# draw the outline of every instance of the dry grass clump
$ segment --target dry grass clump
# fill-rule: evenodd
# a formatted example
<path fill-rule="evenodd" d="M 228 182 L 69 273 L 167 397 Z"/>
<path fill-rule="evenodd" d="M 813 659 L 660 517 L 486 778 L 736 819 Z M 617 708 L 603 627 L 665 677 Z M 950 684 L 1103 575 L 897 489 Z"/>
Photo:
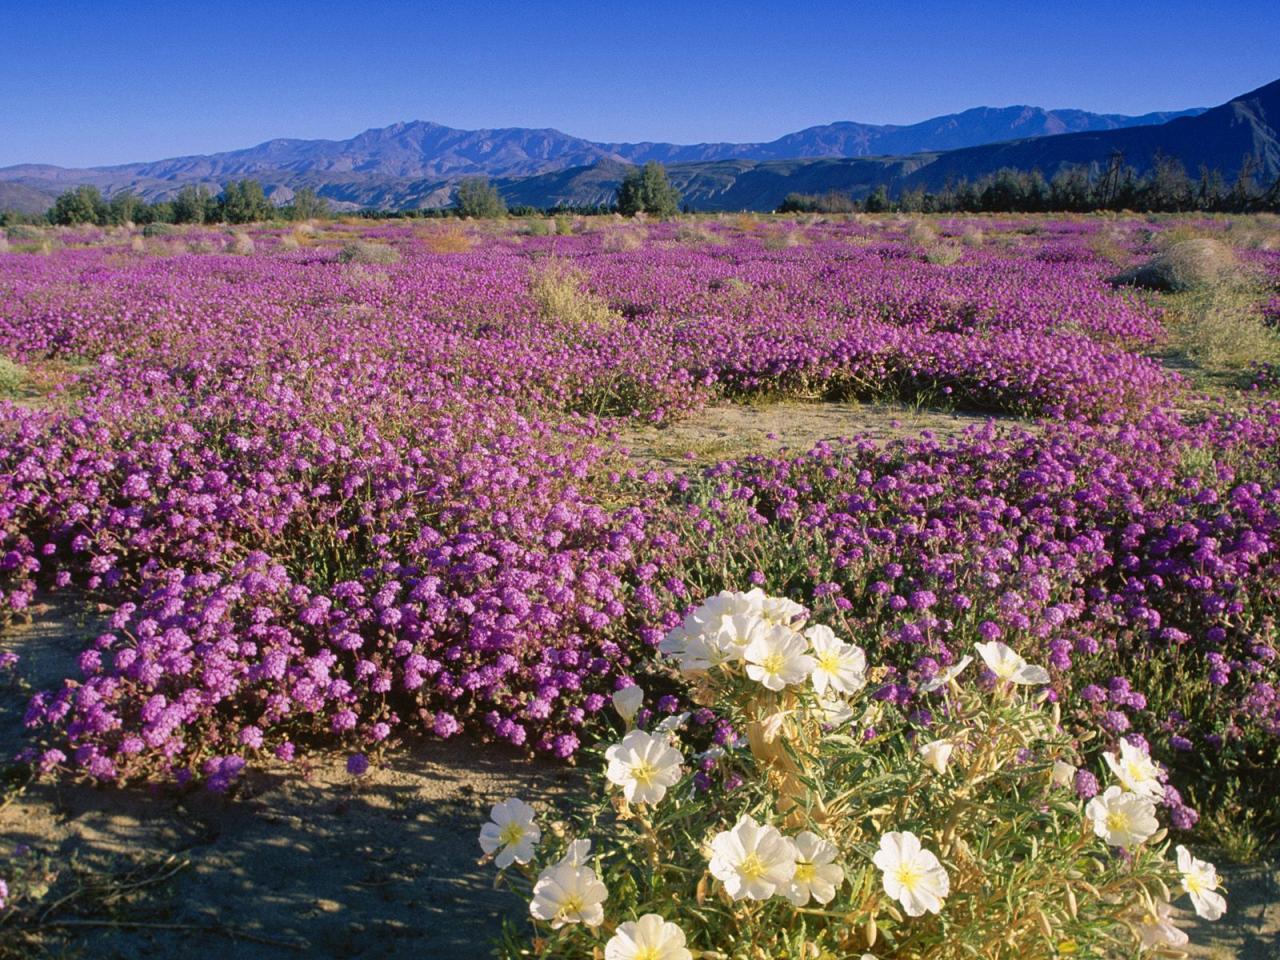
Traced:
<path fill-rule="evenodd" d="M 562 261 L 552 259 L 530 273 L 529 291 L 538 309 L 538 315 L 544 322 L 574 332 L 611 326 L 620 320 L 620 315 L 610 309 L 606 301 L 585 287 L 586 275 Z"/>
<path fill-rule="evenodd" d="M 678 228 L 675 235 L 677 242 L 691 245 L 710 244 L 720 244 L 724 241 L 706 225 L 698 223 L 682 223 Z"/>
<path fill-rule="evenodd" d="M 1208 371 L 1240 372 L 1259 362 L 1280 362 L 1280 332 L 1268 327 L 1262 317 L 1255 290 L 1218 286 L 1187 293 L 1170 299 L 1171 319 L 1170 327 L 1175 345 L 1190 359 Z"/>
<path fill-rule="evenodd" d="M 294 252 L 300 249 L 302 245 L 298 238 L 293 233 L 282 235 L 279 243 L 280 249 L 286 252 Z"/>
<path fill-rule="evenodd" d="M 1121 266 L 1129 263 L 1131 255 L 1125 244 L 1125 236 L 1123 232 L 1113 228 L 1109 228 L 1090 235 L 1085 242 L 1096 258 Z"/>
<path fill-rule="evenodd" d="M 1280 250 L 1280 216 L 1272 214 L 1259 214 L 1229 221 L 1225 237 L 1226 241 L 1233 247 L 1239 249 L 1251 249 L 1269 251 Z"/>
<path fill-rule="evenodd" d="M 252 255 L 255 249 L 255 245 L 252 239 L 248 234 L 236 231 L 232 233 L 231 240 L 227 248 L 227 252 L 233 255 L 242 256 Z"/>
<path fill-rule="evenodd" d="M 958 262 L 963 256 L 964 251 L 960 244 L 950 241 L 940 241 L 927 246 L 924 252 L 924 259 L 931 264 L 947 266 Z"/>
<path fill-rule="evenodd" d="M 1227 282 L 1235 276 L 1237 263 L 1231 248 L 1220 240 L 1202 237 L 1174 241 L 1147 262 L 1116 277 L 1116 282 L 1160 291 L 1178 293 L 1208 288 Z"/>
<path fill-rule="evenodd" d="M 775 251 L 798 247 L 808 242 L 800 229 L 782 227 L 784 228 L 769 230 L 762 235 L 761 243 L 765 249 Z"/>
<path fill-rule="evenodd" d="M 463 230 L 455 228 L 451 228 L 441 231 L 433 231 L 423 236 L 423 243 L 429 252 L 436 254 L 442 254 L 463 253 L 469 251 L 474 245 L 472 238 Z"/>
<path fill-rule="evenodd" d="M 971 226 L 966 226 L 960 234 L 960 240 L 965 246 L 974 247 L 981 247 L 985 241 L 985 234 L 981 229 Z"/>
<path fill-rule="evenodd" d="M 934 244 L 938 238 L 937 230 L 930 224 L 921 220 L 913 220 L 908 223 L 906 230 L 906 235 L 909 241 L 919 246 L 928 248 Z"/>
<path fill-rule="evenodd" d="M 603 232 L 601 242 L 602 249 L 607 252 L 621 252 L 639 250 L 647 240 L 648 232 L 644 227 L 623 227 L 610 229 Z"/>
<path fill-rule="evenodd" d="M 136 254 L 145 254 L 147 251 L 147 246 L 144 238 L 140 235 L 134 235 L 130 240 L 129 246 L 132 252 Z"/>
<path fill-rule="evenodd" d="M 389 245 L 376 243 L 364 240 L 351 240 L 344 244 L 340 250 L 337 258 L 340 263 L 351 263 L 385 265 L 397 263 L 401 259 L 399 251 Z"/>
<path fill-rule="evenodd" d="M 0 234 L 0 253 L 5 253 L 9 251 L 9 246 L 8 239 L 2 234 Z"/>
<path fill-rule="evenodd" d="M 18 395 L 26 379 L 26 372 L 23 367 L 7 357 L 0 356 L 0 397 L 12 398 Z"/>

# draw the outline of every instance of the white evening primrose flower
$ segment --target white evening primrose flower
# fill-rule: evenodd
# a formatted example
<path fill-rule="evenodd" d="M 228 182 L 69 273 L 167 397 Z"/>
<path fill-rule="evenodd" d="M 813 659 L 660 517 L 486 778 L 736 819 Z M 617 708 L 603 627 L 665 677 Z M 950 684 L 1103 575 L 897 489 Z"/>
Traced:
<path fill-rule="evenodd" d="M 686 618 L 686 624 L 690 626 L 691 630 L 696 629 L 711 633 L 717 632 L 735 615 L 749 614 L 759 617 L 763 608 L 764 594 L 758 588 L 746 593 L 730 591 L 722 591 L 715 596 L 707 599 Z"/>
<path fill-rule="evenodd" d="M 534 822 L 535 812 L 531 806 L 518 798 L 510 798 L 493 806 L 491 810 L 491 820 L 482 826 L 479 841 L 485 855 L 495 855 L 495 864 L 500 869 L 505 869 L 515 862 L 526 864 L 532 859 L 535 848 L 541 837 L 541 830 Z"/>
<path fill-rule="evenodd" d="M 608 748 L 604 754 L 608 762 L 606 776 L 608 780 L 621 787 L 628 802 L 653 804 L 661 801 L 667 790 L 679 780 L 683 772 L 683 755 L 669 745 L 665 735 L 652 735 L 640 730 L 631 730 L 620 742 Z"/>
<path fill-rule="evenodd" d="M 619 925 L 615 934 L 605 945 L 605 960 L 692 960 L 692 954 L 686 947 L 686 936 L 679 926 L 666 920 L 659 915 L 650 913 L 643 916 L 636 921 L 628 921 Z"/>
<path fill-rule="evenodd" d="M 743 815 L 731 830 L 718 833 L 711 841 L 710 873 L 721 882 L 732 899 L 766 900 L 781 889 L 785 890 L 796 871 L 796 848 L 773 826 L 759 824 L 753 817 Z"/>
<path fill-rule="evenodd" d="M 886 893 L 901 903 L 909 916 L 918 917 L 926 912 L 939 913 L 949 892 L 949 875 L 933 853 L 922 848 L 919 838 L 913 832 L 888 832 L 881 837 L 880 848 L 873 858 L 873 864 L 883 872 L 883 886 Z"/>
<path fill-rule="evenodd" d="M 955 746 L 949 740 L 939 739 L 924 744 L 919 748 L 919 752 L 925 763 L 939 774 L 945 774 L 949 760 Z"/>
<path fill-rule="evenodd" d="M 632 724 L 644 701 L 644 690 L 635 684 L 616 691 L 612 694 L 612 705 L 618 714 L 628 726 Z"/>
<path fill-rule="evenodd" d="M 1217 920 L 1226 912 L 1225 897 L 1215 891 L 1220 883 L 1214 864 L 1194 858 L 1185 846 L 1179 844 L 1176 848 L 1177 863 L 1181 878 L 1181 886 L 1190 896 L 1197 915 L 1208 920 Z"/>
<path fill-rule="evenodd" d="M 785 686 L 801 683 L 809 677 L 814 668 L 814 660 L 806 652 L 808 645 L 801 636 L 785 626 L 774 626 L 757 636 L 745 650 L 747 664 L 746 671 L 749 677 L 773 691 L 781 691 Z"/>
<path fill-rule="evenodd" d="M 604 921 L 603 904 L 608 895 L 607 889 L 591 868 L 563 861 L 542 871 L 534 886 L 529 911 L 534 918 L 550 922 L 552 929 L 558 929 L 566 924 L 581 923 L 590 927 L 598 926 Z"/>
<path fill-rule="evenodd" d="M 557 865 L 562 866 L 582 867 L 586 865 L 589 857 L 592 844 L 591 839 L 577 839 L 570 842 L 564 855 Z"/>
<path fill-rule="evenodd" d="M 854 709 L 847 701 L 833 698 L 820 698 L 816 703 L 822 715 L 821 722 L 830 727 L 839 727 L 851 721 L 855 715 Z"/>
<path fill-rule="evenodd" d="M 976 643 L 975 647 L 989 669 L 1002 681 L 1015 684 L 1034 685 L 1048 683 L 1051 678 L 1046 668 L 1029 664 L 1005 644 L 999 641 L 992 641 L 987 643 Z"/>
<path fill-rule="evenodd" d="M 1134 793 L 1154 799 L 1162 798 L 1165 792 L 1164 787 L 1159 778 L 1159 770 L 1146 752 L 1122 739 L 1119 745 L 1119 755 L 1108 751 L 1102 756 L 1123 787 Z"/>
<path fill-rule="evenodd" d="M 801 605 L 786 598 L 765 596 L 762 601 L 759 615 L 770 624 L 790 627 L 806 614 L 806 609 Z"/>
<path fill-rule="evenodd" d="M 930 680 L 920 686 L 921 693 L 929 693 L 942 688 L 949 683 L 973 661 L 972 657 L 967 655 L 956 663 L 938 673 Z"/>
<path fill-rule="evenodd" d="M 840 641 L 831 629 L 824 625 L 814 625 L 803 631 L 811 646 L 815 663 L 811 678 L 815 691 L 820 698 L 826 697 L 829 691 L 836 694 L 851 695 L 866 685 L 866 656 L 858 646 Z"/>
<path fill-rule="evenodd" d="M 1136 918 L 1136 928 L 1141 945 L 1145 949 L 1154 949 L 1168 946 L 1176 948 L 1187 944 L 1189 940 L 1187 934 L 1174 926 L 1171 920 L 1172 907 L 1167 901 L 1154 902 L 1147 908 L 1142 909 Z"/>
<path fill-rule="evenodd" d="M 1061 760 L 1055 760 L 1051 775 L 1053 784 L 1071 790 L 1074 786 L 1077 769 L 1074 765 Z"/>
<path fill-rule="evenodd" d="M 714 637 L 715 644 L 725 651 L 728 659 L 739 661 L 745 659 L 745 652 L 750 643 L 768 631 L 772 626 L 755 612 L 744 612 L 728 617 Z"/>
<path fill-rule="evenodd" d="M 678 743 L 679 739 L 677 735 L 687 724 L 692 715 L 690 712 L 684 712 L 666 717 L 655 726 L 654 733 L 665 736 L 669 742 Z"/>
<path fill-rule="evenodd" d="M 844 869 L 834 862 L 838 851 L 833 843 L 810 831 L 805 831 L 792 838 L 796 857 L 796 867 L 794 875 L 784 891 L 785 896 L 797 907 L 806 905 L 811 899 L 821 904 L 827 904 L 834 898 L 837 890 L 844 880 Z"/>
<path fill-rule="evenodd" d="M 1112 786 L 1099 796 L 1092 799 L 1086 807 L 1086 814 L 1092 823 L 1095 834 L 1113 846 L 1130 848 L 1140 845 L 1157 832 L 1158 828 L 1155 805 L 1149 798 L 1124 791 L 1120 787 Z"/>

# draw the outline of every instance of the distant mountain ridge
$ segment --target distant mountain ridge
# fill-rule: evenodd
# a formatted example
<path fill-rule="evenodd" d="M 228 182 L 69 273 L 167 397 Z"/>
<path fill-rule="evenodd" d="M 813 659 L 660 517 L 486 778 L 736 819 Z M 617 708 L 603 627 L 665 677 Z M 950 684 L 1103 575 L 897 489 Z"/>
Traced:
<path fill-rule="evenodd" d="M 167 199 L 189 182 L 217 189 L 228 180 L 249 177 L 261 180 L 275 199 L 286 201 L 296 190 L 308 185 L 343 207 L 379 205 L 391 197 L 399 207 L 446 205 L 451 192 L 446 185 L 464 176 L 479 175 L 505 179 L 535 177 L 598 164 L 628 164 L 657 160 L 667 164 L 792 160 L 800 158 L 853 158 L 950 150 L 1018 138 L 1055 136 L 1063 133 L 1120 130 L 1198 115 L 1201 109 L 1131 116 L 1015 106 L 1002 108 L 980 107 L 910 125 L 874 125 L 847 121 L 807 128 L 765 143 L 601 143 L 578 138 L 553 129 L 506 128 L 487 130 L 461 130 L 426 121 L 405 122 L 365 131 L 347 140 L 275 139 L 243 150 L 85 169 L 29 164 L 0 168 L 0 208 L 39 209 L 68 187 L 88 182 L 109 193 L 132 188 L 147 200 Z"/>

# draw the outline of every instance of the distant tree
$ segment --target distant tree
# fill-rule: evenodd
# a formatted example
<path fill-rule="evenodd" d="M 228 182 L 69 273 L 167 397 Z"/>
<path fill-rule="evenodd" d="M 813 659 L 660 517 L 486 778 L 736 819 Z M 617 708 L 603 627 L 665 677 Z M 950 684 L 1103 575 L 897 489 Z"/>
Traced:
<path fill-rule="evenodd" d="M 470 177 L 462 180 L 458 185 L 455 196 L 455 208 L 459 216 L 482 219 L 503 217 L 507 212 L 506 204 L 497 189 L 485 177 Z"/>
<path fill-rule="evenodd" d="M 285 212 L 291 219 L 302 220 L 320 218 L 328 215 L 329 211 L 328 201 L 322 197 L 318 196 L 312 188 L 304 187 L 295 193 L 290 204 L 285 208 Z"/>
<path fill-rule="evenodd" d="M 227 183 L 219 199 L 219 211 L 223 221 L 233 224 L 244 224 L 269 219 L 275 210 L 265 195 L 261 182 L 253 179 L 244 179 Z"/>
<path fill-rule="evenodd" d="M 642 168 L 629 170 L 618 187 L 616 200 L 618 212 L 625 216 L 633 216 L 642 212 L 648 215 L 665 218 L 674 216 L 680 211 L 681 193 L 669 182 L 665 166 L 655 161 L 649 161 Z"/>
<path fill-rule="evenodd" d="M 48 216 L 51 223 L 60 225 L 93 224 L 105 224 L 108 219 L 108 207 L 97 187 L 86 185 L 81 185 L 58 196 Z"/>
<path fill-rule="evenodd" d="M 140 221 L 147 205 L 143 199 L 130 190 L 124 190 L 113 195 L 109 203 L 108 219 L 112 224 L 135 223 Z"/>
<path fill-rule="evenodd" d="M 1256 165 L 1255 159 L 1252 154 L 1244 154 L 1240 169 L 1230 192 L 1229 201 L 1232 209 L 1242 211 L 1249 210 L 1257 196 L 1258 191 L 1254 180 Z"/>
<path fill-rule="evenodd" d="M 1079 165 L 1061 169 L 1050 182 L 1048 205 L 1048 209 L 1055 211 L 1086 211 L 1092 208 L 1092 189 L 1087 169 Z"/>
<path fill-rule="evenodd" d="M 213 203 L 210 193 L 204 186 L 188 185 L 181 188 L 172 202 L 173 222 L 181 224 L 199 224 L 205 222 L 211 216 Z"/>
<path fill-rule="evenodd" d="M 1144 188 L 1145 198 L 1144 206 L 1149 210 L 1171 212 L 1191 209 L 1195 192 L 1194 187 L 1180 160 L 1157 153 L 1153 160 L 1153 165 Z"/>
<path fill-rule="evenodd" d="M 886 187 L 883 185 L 879 185 L 867 196 L 863 202 L 863 207 L 865 211 L 870 213 L 885 212 L 891 208 L 891 204 Z"/>

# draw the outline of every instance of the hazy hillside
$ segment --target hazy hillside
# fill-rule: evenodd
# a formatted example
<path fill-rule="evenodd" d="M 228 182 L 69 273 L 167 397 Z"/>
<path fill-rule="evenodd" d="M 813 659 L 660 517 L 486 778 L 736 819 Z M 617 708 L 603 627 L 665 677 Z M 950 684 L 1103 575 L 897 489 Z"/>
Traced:
<path fill-rule="evenodd" d="M 617 164 L 658 160 L 670 164 L 831 157 L 845 158 L 908 154 L 970 146 L 1015 138 L 1047 136 L 1078 130 L 1114 130 L 1200 112 L 1195 110 L 1138 117 L 1017 106 L 1002 108 L 981 107 L 904 126 L 842 122 L 805 129 L 766 143 L 707 143 L 687 145 L 664 143 L 597 143 L 548 129 L 461 130 L 418 120 L 366 131 L 347 140 L 276 139 L 242 150 L 80 170 L 41 164 L 27 164 L 0 169 L 0 182 L 21 185 L 5 189 L 3 207 L 37 211 L 70 186 L 87 182 L 111 193 L 130 188 L 149 200 L 167 199 L 189 182 L 217 190 L 228 180 L 249 177 L 261 180 L 271 196 L 284 201 L 302 186 L 310 186 L 340 205 L 415 207 L 449 203 L 449 183 L 469 174 L 508 179 L 543 175 L 604 162 L 605 169 L 593 177 L 572 176 L 582 187 L 567 196 L 599 195 L 594 186 Z M 512 192 L 543 204 L 533 187 Z M 562 181 L 554 177 L 541 183 L 557 186 Z"/>

